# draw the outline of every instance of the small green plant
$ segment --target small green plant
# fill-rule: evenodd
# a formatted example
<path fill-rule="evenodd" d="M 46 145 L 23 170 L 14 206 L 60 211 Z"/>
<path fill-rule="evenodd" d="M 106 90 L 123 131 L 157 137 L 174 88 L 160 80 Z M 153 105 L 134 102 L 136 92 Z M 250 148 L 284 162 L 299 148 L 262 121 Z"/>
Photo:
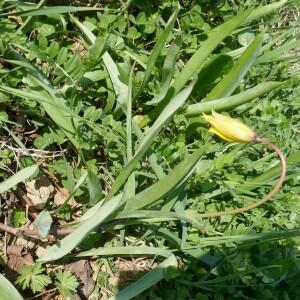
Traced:
<path fill-rule="evenodd" d="M 41 292 L 43 288 L 44 288 L 52 282 L 51 277 L 48 275 L 42 274 L 46 269 L 42 267 L 41 263 L 36 263 L 35 265 L 31 266 L 20 266 L 19 268 L 19 272 L 21 275 L 17 277 L 16 283 L 22 286 L 22 289 L 30 288 L 31 289 L 33 293 L 40 292 Z"/>
<path fill-rule="evenodd" d="M 59 290 L 60 295 L 62 295 L 65 297 L 72 295 L 77 292 L 76 291 L 76 290 L 79 285 L 79 284 L 76 278 L 71 272 L 64 270 L 63 270 L 60 269 L 55 272 L 55 277 L 56 281 L 54 284 Z"/>
<path fill-rule="evenodd" d="M 41 263 L 37 263 L 32 266 L 20 266 L 19 271 L 21 275 L 17 277 L 16 283 L 22 286 L 23 290 L 27 288 L 31 289 L 33 293 L 41 292 L 42 290 L 47 291 L 46 287 L 52 283 L 56 288 L 59 294 L 65 297 L 74 295 L 79 284 L 75 276 L 71 272 L 64 270 L 60 269 L 54 272 L 54 278 L 52 279 L 50 275 L 42 274 L 46 269 L 41 266 Z M 56 289 L 51 289 L 52 292 Z"/>

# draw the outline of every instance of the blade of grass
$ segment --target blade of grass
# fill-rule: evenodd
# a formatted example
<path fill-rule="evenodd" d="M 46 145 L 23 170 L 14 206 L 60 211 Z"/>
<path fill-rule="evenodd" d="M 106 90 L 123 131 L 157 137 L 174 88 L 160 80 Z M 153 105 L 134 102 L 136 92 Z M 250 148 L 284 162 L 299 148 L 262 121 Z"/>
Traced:
<path fill-rule="evenodd" d="M 22 25 L 17 29 L 20 31 L 25 35 L 32 27 L 35 22 L 36 22 L 37 18 L 38 17 L 29 16 Z M 42 8 L 45 4 L 47 0 L 41 0 L 37 5 L 36 7 L 37 9 Z"/>
<path fill-rule="evenodd" d="M 206 144 L 182 161 L 175 167 L 169 172 L 169 174 L 145 190 L 134 196 L 126 200 L 125 207 L 122 211 L 130 211 L 145 208 L 163 197 L 172 190 L 179 186 L 181 184 L 189 177 L 196 167 L 197 163 L 208 148 L 210 144 Z"/>
<path fill-rule="evenodd" d="M 266 171 L 262 174 L 256 177 L 252 180 L 248 181 L 244 184 L 251 184 L 255 185 L 252 189 L 257 187 L 257 185 L 265 184 L 279 177 L 281 173 L 282 167 L 280 161 L 277 165 L 270 169 Z M 286 159 L 286 162 L 288 166 L 288 170 L 291 167 L 296 165 L 300 163 L 300 151 L 295 151 L 289 155 Z M 248 187 L 251 189 L 251 186 Z"/>
<path fill-rule="evenodd" d="M 129 80 L 128 93 L 127 105 L 126 116 L 126 127 L 127 135 L 126 133 L 127 138 L 126 140 L 127 148 L 126 146 L 127 157 L 127 161 L 131 161 L 133 157 L 133 151 L 132 130 L 132 91 L 133 73 L 135 66 L 135 64 L 133 64 Z M 135 175 L 133 171 L 128 178 L 126 185 L 126 190 L 124 196 L 125 199 L 134 196 L 135 192 Z"/>
<path fill-rule="evenodd" d="M 164 30 L 160 35 L 151 52 L 151 54 L 147 63 L 147 67 L 145 71 L 145 73 L 142 84 L 141 85 L 135 96 L 135 99 L 139 96 L 144 89 L 146 85 L 149 81 L 151 74 L 152 71 L 154 67 L 158 57 L 161 55 L 162 48 L 165 47 L 165 42 L 166 44 L 167 39 L 173 28 L 179 11 L 179 6 L 178 4 L 174 12 L 169 19 L 167 24 Z"/>
<path fill-rule="evenodd" d="M 186 216 L 185 211 L 185 205 L 187 198 L 187 190 L 185 189 L 184 188 L 181 192 L 174 205 L 175 211 L 177 213 L 180 215 L 182 215 L 182 214 Z M 180 221 L 181 219 L 181 247 L 183 247 L 186 243 L 188 236 L 187 223 L 189 223 L 193 225 L 195 227 L 201 232 L 203 232 L 203 225 L 202 227 L 200 223 L 197 223 L 200 225 L 197 227 L 191 223 L 190 222 L 188 219 L 182 219 L 181 217 Z"/>
<path fill-rule="evenodd" d="M 118 104 L 115 109 L 114 116 L 117 117 L 122 109 L 122 107 L 126 108 L 127 102 L 126 104 L 128 92 L 128 86 L 120 79 L 121 77 L 116 64 L 107 51 L 106 50 L 102 56 L 102 58 L 113 85 L 116 97 Z M 96 40 L 96 36 L 83 24 L 72 16 L 70 18 L 82 32 L 86 37 L 93 46 Z"/>
<path fill-rule="evenodd" d="M 149 148 L 146 152 L 149 162 L 158 180 L 164 177 L 165 175 L 163 168 L 158 162 L 157 155 L 153 152 L 151 148 Z M 144 139 L 145 138 L 143 133 L 139 127 L 133 119 L 133 128 L 137 137 L 138 138 L 141 143 Z"/>
<path fill-rule="evenodd" d="M 0 193 L 2 193 L 17 185 L 18 183 L 22 182 L 32 176 L 36 173 L 38 169 L 38 165 L 32 165 L 34 166 L 27 167 L 21 170 L 7 179 L 0 183 Z"/>
<path fill-rule="evenodd" d="M 141 278 L 115 295 L 115 296 L 109 298 L 108 300 L 119 300 L 117 299 L 127 300 L 131 299 L 140 294 L 144 291 L 163 279 L 166 278 L 166 270 L 169 268 L 177 269 L 177 261 L 175 256 L 171 255 L 170 257 L 163 262 L 157 267 L 153 270 L 152 270 Z"/>
<path fill-rule="evenodd" d="M 213 108 L 220 111 L 224 111 L 232 109 L 266 94 L 275 89 L 286 83 L 284 82 L 265 82 L 259 84 L 256 86 L 247 90 L 236 95 L 231 96 L 205 102 L 189 105 L 186 110 L 185 115 L 187 117 L 193 117 L 198 115 L 202 113 L 210 113 Z"/>
<path fill-rule="evenodd" d="M 144 118 L 140 124 L 141 128 L 142 127 L 146 126 L 149 122 L 157 117 L 165 107 L 171 100 L 199 70 L 202 64 L 223 39 L 224 39 L 246 19 L 249 14 L 250 14 L 251 10 L 246 10 L 223 24 L 212 30 L 209 35 L 208 39 L 204 42 L 202 44 L 189 60 L 178 76 L 175 80 L 168 92 L 164 100 L 153 110 L 146 116 Z"/>
<path fill-rule="evenodd" d="M 169 49 L 163 66 L 162 73 L 161 85 L 160 89 L 161 89 L 160 93 L 151 100 L 152 101 L 147 102 L 148 105 L 153 105 L 157 104 L 164 99 L 167 93 L 170 86 L 171 82 L 174 72 L 179 52 L 181 48 L 182 42 L 182 35 L 180 35 L 173 41 Z"/>
<path fill-rule="evenodd" d="M 190 224 L 194 227 L 200 230 L 202 229 L 202 227 L 200 223 L 194 218 L 185 214 L 183 209 L 181 213 L 177 212 L 163 212 L 159 211 L 143 210 L 138 210 L 136 211 L 127 211 L 118 213 L 118 214 L 113 216 L 113 219 L 119 218 L 122 219 L 127 219 L 131 218 L 142 219 L 154 218 L 158 220 L 158 219 L 171 220 L 181 220 L 186 222 Z M 109 217 L 108 220 L 110 219 Z"/>
<path fill-rule="evenodd" d="M 273 59 L 279 58 L 280 60 L 280 56 L 291 49 L 296 48 L 300 46 L 300 39 L 297 40 L 289 43 L 288 43 L 276 48 L 275 50 L 267 52 L 267 53 L 259 57 L 255 60 L 255 64 L 259 64 L 268 62 Z"/>
<path fill-rule="evenodd" d="M 135 168 L 136 165 L 147 150 L 164 125 L 166 125 L 175 113 L 183 104 L 190 94 L 192 90 L 193 86 L 191 85 L 178 94 L 159 116 L 156 121 L 153 125 L 147 132 L 147 134 L 142 142 L 139 147 L 131 161 L 126 165 L 115 181 L 107 196 L 105 201 L 107 201 L 114 195 L 115 195 L 122 186 L 126 181 L 128 177 L 132 172 Z"/>
<path fill-rule="evenodd" d="M 288 0 L 284 0 L 276 2 L 267 5 L 254 9 L 244 21 L 242 24 L 243 25 L 252 21 L 256 19 L 264 16 L 272 12 L 280 9 Z"/>
<path fill-rule="evenodd" d="M 119 203 L 121 199 L 122 194 L 119 195 L 111 199 L 112 200 L 106 203 L 95 213 L 85 222 L 73 232 L 69 235 L 56 244 L 50 247 L 37 261 L 45 262 L 52 261 L 60 258 L 64 256 L 74 249 L 87 235 L 91 231 L 95 228 L 107 218 L 115 209 Z"/>
<path fill-rule="evenodd" d="M 54 88 L 48 81 L 46 77 L 40 72 L 22 56 L 11 47 L 7 44 L 2 43 L 6 50 L 3 55 L 6 60 L 11 63 L 20 66 L 25 67 L 20 69 L 23 74 L 23 81 L 29 85 L 32 93 L 35 93 L 37 97 L 45 98 L 50 102 L 41 102 L 41 104 L 44 108 L 47 113 L 52 119 L 62 130 L 77 149 L 79 148 L 79 144 L 76 138 L 76 128 L 74 128 L 73 123 L 71 119 L 71 114 L 72 116 L 71 110 L 67 108 L 68 106 L 67 102 Z M 57 104 L 66 108 L 63 110 L 59 109 L 51 103 Z M 74 120 L 74 124 L 78 124 L 75 118 Z"/>
<path fill-rule="evenodd" d="M 214 266 L 220 261 L 220 257 L 216 257 L 206 253 L 200 248 L 198 247 L 193 247 L 186 243 L 183 248 L 181 244 L 181 239 L 180 239 L 168 230 L 166 228 L 160 227 L 159 229 L 158 227 L 158 232 L 164 236 L 171 244 L 179 250 L 184 252 L 188 254 L 198 260 L 205 263 L 210 266 Z"/>
<path fill-rule="evenodd" d="M 73 13 L 81 11 L 97 11 L 110 10 L 112 9 L 93 7 L 85 7 L 65 6 L 54 6 L 52 7 L 46 7 L 34 9 L 30 9 L 25 11 L 17 12 L 18 11 L 8 13 L 4 13 L 0 14 L 0 17 L 15 16 L 25 17 L 26 16 L 38 16 L 49 15 L 58 14 Z"/>
<path fill-rule="evenodd" d="M 243 245 L 248 248 L 252 245 L 250 244 L 256 245 L 267 242 L 269 243 L 274 241 L 292 238 L 300 235 L 300 229 L 297 229 L 281 231 L 279 232 L 264 232 L 252 234 L 237 235 L 227 236 L 206 237 L 201 240 L 201 244 L 184 249 L 182 250 L 187 250 L 191 249 L 198 248 L 210 247 L 216 245 L 220 245 L 230 243 L 238 243 L 241 245 L 238 247 L 243 247 Z"/>
<path fill-rule="evenodd" d="M 205 102 L 221 98 L 222 97 L 230 96 L 234 90 L 238 87 L 241 81 L 252 65 L 258 54 L 260 50 L 262 44 L 264 33 L 258 35 L 253 41 L 246 49 L 235 64 L 230 72 L 225 76 L 223 78 L 211 91 L 203 101 Z"/>
<path fill-rule="evenodd" d="M 78 254 L 75 254 L 74 257 L 98 256 L 123 256 L 140 255 L 144 256 L 149 255 L 161 256 L 167 258 L 172 257 L 172 253 L 162 248 L 151 247 L 147 246 L 127 246 L 125 247 L 108 247 L 98 248 L 87 251 L 82 252 Z"/>

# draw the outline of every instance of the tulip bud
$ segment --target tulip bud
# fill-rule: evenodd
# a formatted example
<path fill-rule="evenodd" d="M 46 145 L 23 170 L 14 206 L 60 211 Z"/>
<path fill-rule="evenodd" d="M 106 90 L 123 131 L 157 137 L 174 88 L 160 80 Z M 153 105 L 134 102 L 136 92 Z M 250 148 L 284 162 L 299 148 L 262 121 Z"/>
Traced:
<path fill-rule="evenodd" d="M 211 125 L 210 129 L 208 131 L 216 134 L 222 138 L 230 142 L 251 142 L 256 141 L 257 137 L 256 133 L 250 128 L 238 120 L 228 117 L 221 115 L 212 110 L 212 115 L 207 115 L 203 114 L 204 119 Z"/>

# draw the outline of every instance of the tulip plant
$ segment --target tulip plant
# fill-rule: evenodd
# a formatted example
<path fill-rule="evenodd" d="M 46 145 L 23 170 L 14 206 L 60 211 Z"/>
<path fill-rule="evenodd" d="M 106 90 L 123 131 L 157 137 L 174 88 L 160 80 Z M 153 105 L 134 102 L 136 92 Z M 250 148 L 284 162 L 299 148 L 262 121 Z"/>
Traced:
<path fill-rule="evenodd" d="M 100 294 L 106 299 L 195 299 L 272 298 L 260 293 L 286 282 L 290 291 L 297 284 L 289 274 L 299 269 L 299 257 L 289 248 L 275 253 L 290 253 L 285 266 L 279 268 L 280 258 L 269 267 L 270 254 L 266 260 L 261 245 L 299 235 L 297 212 L 286 212 L 287 225 L 279 222 L 268 209 L 289 208 L 298 195 L 291 187 L 283 207 L 276 197 L 266 205 L 254 210 L 275 195 L 285 179 L 286 170 L 297 166 L 300 160 L 297 139 L 290 138 L 284 143 L 278 134 L 293 136 L 300 131 L 294 130 L 299 116 L 299 101 L 293 93 L 299 88 L 295 78 L 289 78 L 288 63 L 300 58 L 283 57 L 286 51 L 299 46 L 299 20 L 291 25 L 286 21 L 280 30 L 272 24 L 278 22 L 280 10 L 288 5 L 287 0 L 273 1 L 267 5 L 252 1 L 179 1 L 183 7 L 174 1 L 84 1 L 88 6 L 67 6 L 51 6 L 53 1 L 40 0 L 38 4 L 21 1 L 0 1 L 0 125 L 0 196 L 10 192 L 15 195 L 9 205 L 1 206 L 2 212 L 14 205 L 10 225 L 2 218 L 0 229 L 17 236 L 43 238 L 53 235 L 44 250 L 33 254 L 36 266 L 22 267 L 18 282 L 27 288 L 44 276 L 52 261 L 62 262 L 93 258 L 95 288 L 90 298 Z M 139 255 L 146 262 L 145 275 L 126 287 L 113 287 L 121 261 L 115 258 L 124 256 L 128 259 Z M 259 122 L 257 133 L 240 121 L 223 115 L 227 112 L 250 116 L 250 123 Z M 31 292 L 61 290 L 64 284 L 56 284 L 48 277 Z M 33 207 L 30 191 L 41 196 L 46 181 L 49 186 L 49 196 L 43 198 L 43 209 Z M 68 296 L 73 297 L 77 286 L 67 273 L 57 272 L 62 282 L 69 280 Z M 266 145 L 278 154 L 281 164 L 271 155 L 262 156 L 257 149 Z M 234 145 L 212 140 L 205 123 L 210 123 L 210 132 L 231 143 L 247 143 L 243 145 Z M 36 228 L 19 229 L 28 216 Z M 264 186 L 279 181 L 264 198 Z M 274 144 L 262 138 L 262 132 L 285 152 L 286 159 Z M 289 299 L 284 286 L 277 299 Z M 287 178 L 296 182 L 298 174 L 295 170 Z M 10 293 L 5 281 L 0 275 L 0 289 L 4 287 Z M 244 290 L 257 288 L 254 294 L 244 295 Z M 246 166 L 249 157 L 255 157 L 252 165 Z M 235 165 L 242 165 L 245 169 L 234 171 Z M 233 149 L 229 154 L 224 147 Z M 239 214 L 251 210 L 252 214 Z"/>
<path fill-rule="evenodd" d="M 204 218 L 220 216 L 239 213 L 247 211 L 252 209 L 264 203 L 276 194 L 279 189 L 283 183 L 285 178 L 287 167 L 285 158 L 279 148 L 269 141 L 259 137 L 257 135 L 253 130 L 238 120 L 219 114 L 212 109 L 212 115 L 207 115 L 203 114 L 204 119 L 208 122 L 211 126 L 208 131 L 216 134 L 227 141 L 232 142 L 242 143 L 253 142 L 260 142 L 265 144 L 272 148 L 278 155 L 281 161 L 282 167 L 281 175 L 278 182 L 272 190 L 264 197 L 256 202 L 243 207 L 231 210 L 219 212 L 199 214 L 198 213 L 197 217 Z"/>

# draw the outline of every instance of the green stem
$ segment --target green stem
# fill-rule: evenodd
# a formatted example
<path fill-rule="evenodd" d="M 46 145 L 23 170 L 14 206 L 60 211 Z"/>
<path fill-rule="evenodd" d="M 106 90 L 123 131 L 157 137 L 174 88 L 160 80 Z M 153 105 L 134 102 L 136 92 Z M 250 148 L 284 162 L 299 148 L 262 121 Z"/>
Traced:
<path fill-rule="evenodd" d="M 282 185 L 284 181 L 287 169 L 286 162 L 285 158 L 279 148 L 277 147 L 272 143 L 262 138 L 257 137 L 255 141 L 260 142 L 265 144 L 274 150 L 278 155 L 281 161 L 282 166 L 282 170 L 281 175 L 276 185 L 266 196 L 254 203 L 248 205 L 241 208 L 219 212 L 207 213 L 193 215 L 194 217 L 203 218 L 222 216 L 233 214 L 235 214 L 248 211 L 261 205 L 267 201 L 274 196 Z"/>

